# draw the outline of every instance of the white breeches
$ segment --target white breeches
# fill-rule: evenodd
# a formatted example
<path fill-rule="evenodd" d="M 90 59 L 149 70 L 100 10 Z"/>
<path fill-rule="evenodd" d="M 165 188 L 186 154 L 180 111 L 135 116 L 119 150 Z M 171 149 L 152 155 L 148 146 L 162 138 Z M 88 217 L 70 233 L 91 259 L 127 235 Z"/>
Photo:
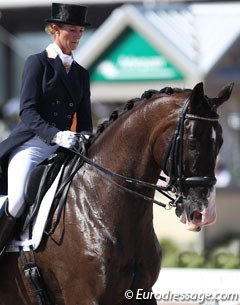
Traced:
<path fill-rule="evenodd" d="M 28 141 L 23 144 L 12 151 L 9 159 L 8 174 L 8 187 L 9 213 L 14 217 L 19 217 L 23 211 L 24 207 L 24 193 L 26 181 L 29 173 L 34 168 L 41 162 L 55 152 L 58 147 L 57 145 L 51 146 L 44 143 L 39 137 L 35 136 Z"/>

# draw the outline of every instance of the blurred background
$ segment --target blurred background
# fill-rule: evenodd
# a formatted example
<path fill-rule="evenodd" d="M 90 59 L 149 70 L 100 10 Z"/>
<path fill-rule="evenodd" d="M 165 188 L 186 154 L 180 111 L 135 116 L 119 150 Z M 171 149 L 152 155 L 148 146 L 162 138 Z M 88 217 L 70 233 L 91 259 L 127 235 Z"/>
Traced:
<path fill-rule="evenodd" d="M 173 240 L 181 252 L 184 245 L 209 257 L 209 253 L 218 248 L 233 255 L 233 267 L 240 266 L 240 193 L 239 189 L 240 185 L 240 1 L 155 1 L 151 0 L 141 1 L 126 1 L 88 0 L 80 3 L 89 7 L 88 19 L 91 25 L 86 31 L 74 56 L 76 60 L 90 71 L 94 123 L 95 127 L 109 116 L 111 111 L 135 97 L 139 97 L 147 89 L 160 89 L 167 86 L 185 88 L 192 88 L 197 82 L 204 82 L 206 94 L 211 97 L 216 96 L 222 87 L 231 82 L 236 83 L 231 97 L 219 110 L 220 120 L 223 127 L 224 143 L 218 161 L 216 172 L 218 180 L 217 189 L 218 222 L 198 234 L 187 232 L 184 225 L 180 224 L 173 211 L 163 211 L 160 207 L 155 210 L 154 222 L 159 239 L 164 239 L 168 248 L 172 253 L 171 242 Z M 0 0 L 0 141 L 7 136 L 18 120 L 19 98 L 22 71 L 25 60 L 29 55 L 42 51 L 53 39 L 44 32 L 44 20 L 51 15 L 51 1 L 45 0 Z M 79 1 L 70 0 L 65 2 L 80 4 Z"/>

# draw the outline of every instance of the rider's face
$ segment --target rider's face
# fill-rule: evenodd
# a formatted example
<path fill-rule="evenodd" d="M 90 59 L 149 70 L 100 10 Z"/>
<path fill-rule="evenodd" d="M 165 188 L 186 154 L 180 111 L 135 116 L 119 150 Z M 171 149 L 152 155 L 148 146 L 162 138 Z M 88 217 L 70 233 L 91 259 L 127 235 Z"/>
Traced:
<path fill-rule="evenodd" d="M 77 49 L 80 39 L 82 36 L 85 29 L 85 28 L 86 27 L 67 24 L 63 24 L 62 26 L 56 25 L 56 32 L 54 38 L 55 43 L 59 46 L 64 54 L 71 54 L 71 52 Z"/>

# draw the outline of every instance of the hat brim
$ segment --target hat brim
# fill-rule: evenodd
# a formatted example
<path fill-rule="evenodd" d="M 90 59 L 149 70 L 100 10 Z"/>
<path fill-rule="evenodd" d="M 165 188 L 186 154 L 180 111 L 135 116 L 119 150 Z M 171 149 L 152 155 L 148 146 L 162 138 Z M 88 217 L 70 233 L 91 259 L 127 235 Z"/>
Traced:
<path fill-rule="evenodd" d="M 68 21 L 64 21 L 60 19 L 45 19 L 45 22 L 48 23 L 56 23 L 67 24 L 79 26 L 90 26 L 91 24 L 87 22 L 78 22 Z"/>

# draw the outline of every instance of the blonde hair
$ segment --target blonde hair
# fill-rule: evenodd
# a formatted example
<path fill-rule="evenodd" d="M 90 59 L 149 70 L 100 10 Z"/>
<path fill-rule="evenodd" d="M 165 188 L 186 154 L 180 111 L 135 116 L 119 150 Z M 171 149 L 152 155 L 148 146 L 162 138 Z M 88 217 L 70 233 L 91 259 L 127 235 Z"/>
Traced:
<path fill-rule="evenodd" d="M 57 25 L 60 29 L 62 26 L 62 24 L 56 23 L 50 23 L 46 25 L 45 28 L 45 32 L 50 35 L 54 36 L 57 31 L 57 30 L 53 28 L 53 25 Z"/>

